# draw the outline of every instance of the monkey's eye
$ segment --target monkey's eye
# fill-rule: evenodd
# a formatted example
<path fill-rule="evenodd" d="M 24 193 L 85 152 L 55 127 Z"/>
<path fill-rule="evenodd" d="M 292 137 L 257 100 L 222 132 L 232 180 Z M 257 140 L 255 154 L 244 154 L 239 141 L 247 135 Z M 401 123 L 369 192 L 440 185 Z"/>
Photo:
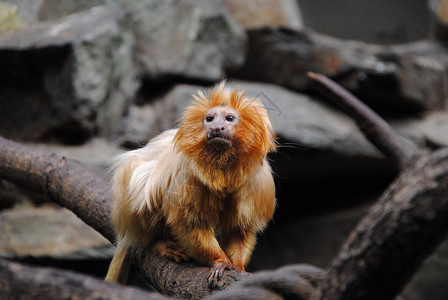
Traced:
<path fill-rule="evenodd" d="M 232 122 L 235 120 L 235 116 L 231 115 L 227 115 L 225 119 L 227 120 L 225 121 Z"/>
<path fill-rule="evenodd" d="M 205 122 L 212 122 L 214 118 L 213 116 L 206 116 L 205 120 L 207 121 Z"/>

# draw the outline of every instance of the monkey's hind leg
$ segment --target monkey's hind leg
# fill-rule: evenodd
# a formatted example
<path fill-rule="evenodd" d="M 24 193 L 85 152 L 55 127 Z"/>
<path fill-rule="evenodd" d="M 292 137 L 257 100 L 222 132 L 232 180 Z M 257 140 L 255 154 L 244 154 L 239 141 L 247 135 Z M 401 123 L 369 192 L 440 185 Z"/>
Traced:
<path fill-rule="evenodd" d="M 179 262 L 188 261 L 190 258 L 186 252 L 184 250 L 177 242 L 170 240 L 159 240 L 155 245 L 153 249 L 156 254 L 167 257 L 177 262 Z"/>
<path fill-rule="evenodd" d="M 114 282 L 118 282 L 124 284 L 126 283 L 130 271 L 131 263 L 131 249 L 127 246 L 122 245 L 118 245 L 108 270 L 108 272 L 105 278 L 105 281 Z"/>

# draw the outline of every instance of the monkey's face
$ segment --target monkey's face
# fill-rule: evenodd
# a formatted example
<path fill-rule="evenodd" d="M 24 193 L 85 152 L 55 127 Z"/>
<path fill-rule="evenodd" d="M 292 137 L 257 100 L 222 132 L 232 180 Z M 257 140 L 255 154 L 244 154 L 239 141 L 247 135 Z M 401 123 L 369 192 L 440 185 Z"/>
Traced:
<path fill-rule="evenodd" d="M 240 122 L 240 118 L 238 112 L 234 109 L 230 107 L 226 106 L 216 106 L 209 110 L 206 114 L 203 121 L 204 126 L 206 133 L 208 143 L 212 146 L 219 149 L 225 149 L 232 146 L 232 143 L 236 128 Z"/>

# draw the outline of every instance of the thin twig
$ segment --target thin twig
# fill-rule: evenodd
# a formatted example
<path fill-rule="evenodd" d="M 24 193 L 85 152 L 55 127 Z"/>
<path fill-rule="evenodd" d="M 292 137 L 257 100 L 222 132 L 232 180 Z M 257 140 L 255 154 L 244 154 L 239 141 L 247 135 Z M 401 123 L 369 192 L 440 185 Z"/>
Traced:
<path fill-rule="evenodd" d="M 308 72 L 308 77 L 317 83 L 323 88 L 323 92 L 347 113 L 358 125 L 358 126 L 368 140 L 387 157 L 391 158 L 398 166 L 402 170 L 407 162 L 413 157 L 419 155 L 419 150 L 412 144 L 400 136 L 377 114 L 356 97 L 338 84 L 324 75 Z"/>

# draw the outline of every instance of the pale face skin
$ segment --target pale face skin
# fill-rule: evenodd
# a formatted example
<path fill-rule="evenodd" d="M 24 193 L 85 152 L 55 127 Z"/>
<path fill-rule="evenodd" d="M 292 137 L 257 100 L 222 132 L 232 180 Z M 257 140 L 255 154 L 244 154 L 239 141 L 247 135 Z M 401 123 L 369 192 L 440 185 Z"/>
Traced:
<path fill-rule="evenodd" d="M 231 141 L 235 132 L 235 129 L 239 122 L 239 116 L 236 110 L 230 107 L 222 106 L 218 106 L 209 110 L 206 115 L 204 119 L 204 127 L 207 133 L 207 137 L 211 144 L 216 144 L 216 146 L 222 146 L 226 145 L 229 146 L 231 145 Z"/>

